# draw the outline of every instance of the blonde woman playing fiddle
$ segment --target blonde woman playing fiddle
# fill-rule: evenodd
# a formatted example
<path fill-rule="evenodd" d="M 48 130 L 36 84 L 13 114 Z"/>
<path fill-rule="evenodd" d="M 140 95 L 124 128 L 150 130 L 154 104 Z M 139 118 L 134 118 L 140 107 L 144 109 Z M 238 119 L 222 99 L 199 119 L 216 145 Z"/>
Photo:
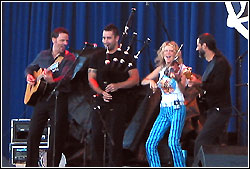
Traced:
<path fill-rule="evenodd" d="M 176 42 L 172 41 L 167 41 L 162 44 L 160 48 L 157 52 L 157 56 L 155 60 L 157 66 L 155 70 L 142 80 L 141 84 L 145 85 L 149 84 L 154 93 L 157 88 L 161 88 L 161 96 L 160 111 L 158 116 L 151 130 L 148 138 L 146 144 L 146 150 L 147 158 L 148 162 L 151 167 L 161 167 L 160 159 L 157 147 L 160 141 L 163 137 L 170 126 L 170 131 L 168 139 L 168 144 L 172 154 L 175 167 L 186 167 L 185 160 L 180 143 L 180 139 L 183 127 L 185 122 L 186 112 L 186 108 L 184 104 L 184 99 L 183 92 L 187 83 L 187 75 L 184 75 L 188 68 L 183 63 L 180 50 Z M 154 81 L 159 77 L 158 82 Z"/>

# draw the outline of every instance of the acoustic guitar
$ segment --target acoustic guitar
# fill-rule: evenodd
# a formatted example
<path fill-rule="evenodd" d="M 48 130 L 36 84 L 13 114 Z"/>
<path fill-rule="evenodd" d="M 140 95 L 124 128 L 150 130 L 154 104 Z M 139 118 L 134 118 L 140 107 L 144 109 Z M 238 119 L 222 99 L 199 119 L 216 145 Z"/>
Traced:
<path fill-rule="evenodd" d="M 197 104 L 200 112 L 200 114 L 204 114 L 205 110 L 207 109 L 206 96 L 206 91 L 201 88 L 200 84 L 194 84 L 193 87 L 198 91 L 196 97 Z M 200 81 L 202 77 L 199 75 L 192 73 L 192 74 L 197 77 Z"/>
<path fill-rule="evenodd" d="M 31 106 L 34 106 L 40 97 L 43 96 L 45 92 L 47 87 L 47 83 L 42 79 L 43 77 L 43 73 L 42 75 L 43 69 L 44 68 L 40 68 L 38 71 L 34 71 L 33 74 L 33 75 L 36 79 L 36 81 L 34 85 L 27 83 L 25 95 L 24 99 L 24 103 Z M 47 68 L 47 71 L 51 71 L 54 72 L 59 70 L 58 67 L 63 58 L 63 57 L 59 56 L 56 60 L 52 65 Z"/>

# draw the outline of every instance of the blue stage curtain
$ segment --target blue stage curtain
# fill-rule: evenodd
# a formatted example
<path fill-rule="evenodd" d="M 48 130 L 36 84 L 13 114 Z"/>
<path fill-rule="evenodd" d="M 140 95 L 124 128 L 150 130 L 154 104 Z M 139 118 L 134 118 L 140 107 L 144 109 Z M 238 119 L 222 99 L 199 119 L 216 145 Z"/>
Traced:
<path fill-rule="evenodd" d="M 32 108 L 24 105 L 23 100 L 26 87 L 26 80 L 24 75 L 24 71 L 26 67 L 36 56 L 38 52 L 51 47 L 50 33 L 55 27 L 63 26 L 69 30 L 70 36 L 69 49 L 82 49 L 85 41 L 98 44 L 98 46 L 102 46 L 102 31 L 105 26 L 110 23 L 114 23 L 120 30 L 121 35 L 133 7 L 137 9 L 126 41 L 131 38 L 132 32 L 136 31 L 138 40 L 135 46 L 134 54 L 141 49 L 144 41 L 148 38 L 152 39 L 149 46 L 145 48 L 139 56 L 137 63 L 141 79 L 147 75 L 155 65 L 153 60 L 156 56 L 156 52 L 164 41 L 171 40 L 176 41 L 179 45 L 183 44 L 182 55 L 183 53 L 184 64 L 192 67 L 194 72 L 202 75 L 206 65 L 206 61 L 199 59 L 196 50 L 196 40 L 199 34 L 209 32 L 214 35 L 217 41 L 217 46 L 229 60 L 232 67 L 231 89 L 233 106 L 236 106 L 236 96 L 239 73 L 237 69 L 238 62 L 235 60 L 242 54 L 247 51 L 241 62 L 242 74 L 242 83 L 248 82 L 248 40 L 235 29 L 227 27 L 227 21 L 228 13 L 224 2 L 159 2 L 155 3 L 137 2 L 3 2 L 2 7 L 2 94 L 2 145 L 4 156 L 8 156 L 8 145 L 10 142 L 10 120 L 16 118 L 30 118 L 31 114 Z M 242 106 L 241 111 L 248 113 L 248 95 L 247 87 L 243 86 L 240 91 L 242 94 Z M 229 125 L 229 131 L 236 132 L 236 112 L 234 112 Z M 243 125 L 245 130 L 248 125 Z M 247 136 L 243 136 L 245 141 Z"/>

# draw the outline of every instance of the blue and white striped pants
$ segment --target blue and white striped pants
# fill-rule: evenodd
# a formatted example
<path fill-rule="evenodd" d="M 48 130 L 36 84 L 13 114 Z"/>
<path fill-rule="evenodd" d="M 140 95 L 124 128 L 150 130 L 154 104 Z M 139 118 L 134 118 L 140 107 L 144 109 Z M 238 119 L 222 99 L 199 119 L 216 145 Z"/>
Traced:
<path fill-rule="evenodd" d="M 175 168 L 176 167 L 184 167 L 186 166 L 185 161 L 180 143 L 180 139 L 182 131 L 185 121 L 186 113 L 186 109 L 185 105 L 181 105 L 179 109 L 174 109 L 174 107 L 162 107 L 160 108 L 160 112 L 151 130 L 148 138 L 146 144 L 146 149 L 147 159 L 150 166 L 151 167 L 159 167 L 161 166 L 160 159 L 157 147 L 160 141 L 163 137 L 169 127 L 170 127 L 170 131 L 169 135 L 168 140 L 169 147 L 172 153 Z"/>

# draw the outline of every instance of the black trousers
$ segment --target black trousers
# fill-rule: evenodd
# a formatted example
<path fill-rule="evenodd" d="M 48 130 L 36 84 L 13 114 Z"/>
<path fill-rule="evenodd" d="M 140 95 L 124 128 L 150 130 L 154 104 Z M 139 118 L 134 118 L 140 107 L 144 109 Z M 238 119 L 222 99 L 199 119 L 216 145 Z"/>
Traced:
<path fill-rule="evenodd" d="M 220 108 L 218 111 L 216 108 L 212 108 L 206 111 L 207 117 L 204 125 L 201 131 L 197 137 L 195 141 L 194 152 L 194 156 L 195 158 L 199 150 L 202 145 L 211 145 L 216 144 L 216 141 L 226 128 L 231 115 L 232 109 L 233 108 L 229 107 L 227 108 Z"/>
<path fill-rule="evenodd" d="M 63 93 L 59 93 L 57 101 L 57 107 L 56 118 L 55 117 L 55 102 L 56 100 L 54 94 L 47 103 L 46 99 L 49 97 L 45 96 L 35 105 L 30 124 L 27 145 L 27 157 L 26 166 L 38 166 L 39 154 L 39 147 L 42 134 L 45 127 L 47 123 L 48 119 L 50 119 L 50 126 L 49 147 L 47 155 L 47 166 L 53 166 L 53 149 L 54 135 L 54 131 L 56 128 L 55 145 L 55 153 L 54 166 L 59 166 L 60 161 L 68 131 L 68 98 L 67 94 Z M 56 119 L 56 127 L 53 126 Z"/>
<path fill-rule="evenodd" d="M 126 104 L 116 103 L 107 103 L 100 106 L 100 109 L 93 111 L 92 117 L 92 121 L 91 144 L 91 150 L 92 155 L 91 162 L 91 166 L 101 166 L 118 167 L 122 166 L 123 161 L 123 157 L 122 153 L 123 149 L 123 138 L 125 130 L 125 126 L 126 118 L 125 114 L 127 110 Z M 108 135 L 107 139 L 106 137 L 106 141 L 105 148 L 106 146 L 105 161 L 104 158 L 104 133 L 107 129 Z M 106 129 L 105 129 L 101 120 L 101 118 L 105 121 Z M 111 138 L 115 144 L 113 146 L 111 143 Z M 106 163 L 103 165 L 103 161 Z"/>

